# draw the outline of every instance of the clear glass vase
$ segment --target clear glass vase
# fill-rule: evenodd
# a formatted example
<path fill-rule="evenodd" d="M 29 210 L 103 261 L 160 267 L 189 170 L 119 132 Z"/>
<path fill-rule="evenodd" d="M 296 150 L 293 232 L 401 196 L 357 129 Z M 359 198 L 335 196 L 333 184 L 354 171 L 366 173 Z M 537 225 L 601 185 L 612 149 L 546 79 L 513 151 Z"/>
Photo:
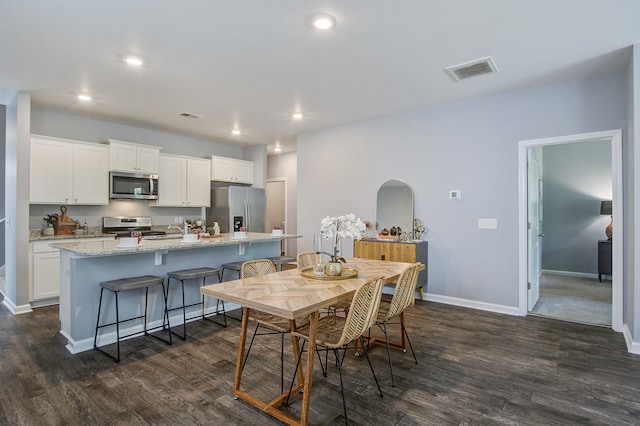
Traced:
<path fill-rule="evenodd" d="M 313 235 L 313 243 L 315 256 L 313 268 L 314 268 L 314 275 L 324 275 L 325 271 L 324 270 L 324 263 L 322 259 L 322 240 L 321 235 Z"/>

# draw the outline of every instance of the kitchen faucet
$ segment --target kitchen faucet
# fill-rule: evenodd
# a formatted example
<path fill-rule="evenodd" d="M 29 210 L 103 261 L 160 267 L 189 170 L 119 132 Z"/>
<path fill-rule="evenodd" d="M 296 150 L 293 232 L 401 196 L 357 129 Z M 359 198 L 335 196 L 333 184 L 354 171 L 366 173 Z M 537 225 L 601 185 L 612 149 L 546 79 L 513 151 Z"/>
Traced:
<path fill-rule="evenodd" d="M 167 229 L 167 231 L 169 231 L 173 228 L 177 229 L 178 230 L 184 235 L 184 233 L 183 228 L 177 225 L 169 225 Z"/>

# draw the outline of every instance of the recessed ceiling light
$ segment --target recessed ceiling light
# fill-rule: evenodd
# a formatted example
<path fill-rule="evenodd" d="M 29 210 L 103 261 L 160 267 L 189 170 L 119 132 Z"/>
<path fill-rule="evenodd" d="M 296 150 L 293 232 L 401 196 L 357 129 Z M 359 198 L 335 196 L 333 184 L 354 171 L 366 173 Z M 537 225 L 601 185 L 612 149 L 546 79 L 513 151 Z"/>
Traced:
<path fill-rule="evenodd" d="M 141 66 L 143 62 L 141 59 L 134 57 L 127 57 L 125 60 L 127 64 L 134 66 Z"/>
<path fill-rule="evenodd" d="M 300 120 L 305 116 L 300 112 L 296 112 L 292 114 L 292 118 L 296 120 Z"/>
<path fill-rule="evenodd" d="M 81 100 L 84 101 L 88 101 L 92 100 L 92 97 L 90 95 L 84 94 L 80 94 L 76 97 Z"/>
<path fill-rule="evenodd" d="M 334 16 L 327 14 L 316 14 L 309 17 L 307 21 L 310 26 L 315 29 L 322 30 L 327 30 L 333 28 L 336 24 L 336 19 Z"/>
<path fill-rule="evenodd" d="M 238 129 L 234 129 L 230 132 L 234 135 L 240 135 L 241 133 L 242 132 Z"/>

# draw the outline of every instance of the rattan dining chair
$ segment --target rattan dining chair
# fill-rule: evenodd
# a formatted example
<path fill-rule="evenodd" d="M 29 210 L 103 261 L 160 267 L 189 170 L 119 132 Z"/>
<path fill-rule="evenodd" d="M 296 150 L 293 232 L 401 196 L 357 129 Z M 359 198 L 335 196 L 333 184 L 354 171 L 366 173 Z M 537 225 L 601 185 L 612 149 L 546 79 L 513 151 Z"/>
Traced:
<path fill-rule="evenodd" d="M 309 267 L 313 267 L 314 265 L 317 254 L 314 252 L 302 252 L 297 255 L 297 267 L 300 269 L 308 268 Z"/>
<path fill-rule="evenodd" d="M 414 301 L 416 285 L 421 264 L 417 262 L 403 270 L 399 277 L 391 300 L 384 298 L 381 301 L 376 320 L 376 324 L 384 333 L 388 356 L 392 385 L 393 388 L 395 385 L 387 325 L 392 324 L 400 324 L 401 332 L 408 342 L 416 364 L 418 364 L 418 361 L 405 328 L 404 323 L 404 312 Z"/>
<path fill-rule="evenodd" d="M 346 317 L 334 315 L 330 315 L 319 318 L 317 328 L 315 345 L 317 350 L 333 351 L 339 371 L 344 413 L 345 417 L 345 423 L 348 423 L 347 411 L 345 399 L 342 366 L 346 353 L 348 345 L 357 339 L 364 346 L 363 335 L 375 322 L 381 299 L 382 288 L 384 281 L 383 277 L 369 279 L 356 290 Z M 292 389 L 305 345 L 309 338 L 309 332 L 310 324 L 308 323 L 292 331 L 292 335 L 303 339 L 302 349 L 298 358 L 287 400 L 287 404 Z M 364 351 L 367 360 L 381 398 L 383 395 L 372 365 L 366 351 Z"/>
<path fill-rule="evenodd" d="M 280 360 L 281 380 L 281 394 L 284 390 L 284 338 L 285 334 L 291 332 L 293 326 L 292 321 L 285 318 L 255 310 L 250 310 L 249 320 L 257 323 L 249 346 L 244 358 L 242 368 L 245 366 L 255 338 L 258 335 L 280 334 L 281 338 L 281 356 Z M 240 278 L 246 278 L 264 275 L 277 272 L 275 265 L 270 259 L 258 259 L 249 261 L 243 262 L 240 273 Z M 259 332 L 260 326 L 265 328 L 269 331 Z"/>
<path fill-rule="evenodd" d="M 298 254 L 297 259 L 297 265 L 299 269 L 303 269 L 313 267 L 316 260 L 317 253 L 313 252 L 303 252 Z M 345 301 L 340 301 L 333 305 L 322 311 L 321 315 L 330 314 L 335 314 L 339 312 L 344 313 L 345 317 L 351 302 L 349 299 Z"/>

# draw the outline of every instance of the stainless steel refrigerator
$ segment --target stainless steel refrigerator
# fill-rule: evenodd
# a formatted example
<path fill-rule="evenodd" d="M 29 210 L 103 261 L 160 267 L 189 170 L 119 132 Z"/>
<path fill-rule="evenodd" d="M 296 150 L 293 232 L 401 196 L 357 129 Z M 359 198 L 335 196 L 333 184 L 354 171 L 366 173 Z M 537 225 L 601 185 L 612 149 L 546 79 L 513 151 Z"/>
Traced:
<path fill-rule="evenodd" d="M 211 190 L 211 207 L 206 210 L 206 222 L 207 226 L 212 226 L 214 221 L 218 223 L 222 232 L 229 232 L 238 231 L 240 227 L 246 227 L 248 232 L 265 232 L 266 214 L 266 199 L 265 190 L 260 188 L 237 186 L 230 186 L 216 188 Z"/>

